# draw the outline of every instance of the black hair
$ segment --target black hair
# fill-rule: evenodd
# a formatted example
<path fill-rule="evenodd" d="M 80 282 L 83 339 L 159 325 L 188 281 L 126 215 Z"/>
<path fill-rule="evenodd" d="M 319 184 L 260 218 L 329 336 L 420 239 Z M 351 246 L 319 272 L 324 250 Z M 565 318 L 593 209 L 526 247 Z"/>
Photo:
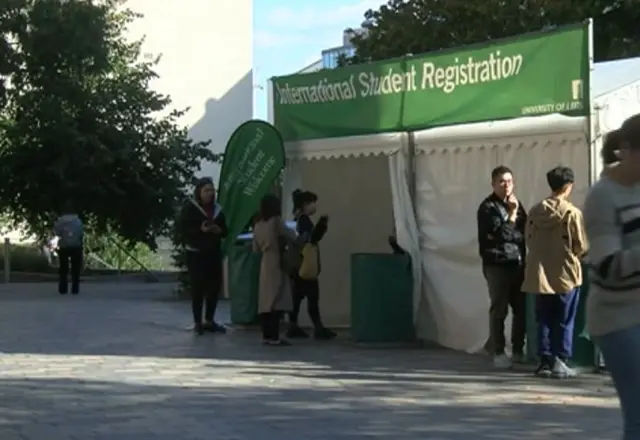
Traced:
<path fill-rule="evenodd" d="M 62 205 L 62 214 L 71 214 L 75 213 L 74 203 L 70 200 L 65 200 Z"/>
<path fill-rule="evenodd" d="M 572 169 L 568 167 L 564 166 L 558 166 L 547 172 L 546 176 L 547 182 L 552 192 L 558 192 L 562 190 L 565 186 L 569 184 L 574 183 L 574 173 Z"/>
<path fill-rule="evenodd" d="M 318 196 L 313 192 L 297 189 L 292 192 L 293 212 L 294 214 L 304 209 L 305 206 L 318 200 Z"/>
<path fill-rule="evenodd" d="M 208 177 L 202 177 L 204 178 L 199 178 L 196 182 L 194 190 L 194 197 L 197 202 L 200 203 L 202 202 L 201 197 L 201 190 L 204 186 L 208 185 L 212 185 L 215 187 L 214 183 L 212 178 Z"/>
<path fill-rule="evenodd" d="M 609 165 L 619 162 L 619 151 L 623 149 L 640 150 L 640 114 L 637 114 L 625 120 L 619 129 L 609 132 L 606 136 L 601 152 L 601 156 L 604 164 Z"/>
<path fill-rule="evenodd" d="M 618 153 L 621 142 L 621 138 L 619 130 L 614 130 L 606 135 L 601 151 L 601 155 L 604 165 L 610 165 L 619 162 L 619 157 Z"/>
<path fill-rule="evenodd" d="M 260 220 L 267 221 L 272 218 L 281 216 L 281 203 L 279 198 L 274 195 L 269 194 L 265 196 L 261 199 L 260 206 Z"/>
<path fill-rule="evenodd" d="M 491 171 L 491 181 L 493 182 L 506 173 L 513 174 L 511 170 L 511 169 L 504 165 L 500 165 L 496 167 Z"/>

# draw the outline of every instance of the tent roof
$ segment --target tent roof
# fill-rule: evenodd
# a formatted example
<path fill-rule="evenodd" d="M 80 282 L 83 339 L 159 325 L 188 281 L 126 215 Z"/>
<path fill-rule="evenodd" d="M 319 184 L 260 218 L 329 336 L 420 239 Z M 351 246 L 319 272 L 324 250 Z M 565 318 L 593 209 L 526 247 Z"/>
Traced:
<path fill-rule="evenodd" d="M 626 59 L 596 63 L 592 75 L 592 98 L 596 98 L 618 89 L 633 82 L 640 79 L 640 57 Z"/>

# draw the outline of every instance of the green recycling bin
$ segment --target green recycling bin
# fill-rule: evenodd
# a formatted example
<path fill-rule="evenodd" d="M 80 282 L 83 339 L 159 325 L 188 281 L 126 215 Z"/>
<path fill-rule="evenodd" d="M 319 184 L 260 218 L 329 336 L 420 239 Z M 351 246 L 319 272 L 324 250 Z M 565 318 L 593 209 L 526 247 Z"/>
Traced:
<path fill-rule="evenodd" d="M 589 293 L 590 284 L 588 278 L 588 271 L 586 265 L 583 264 L 583 284 L 580 290 L 580 296 L 574 328 L 573 358 L 569 361 L 572 367 L 597 367 L 597 351 L 590 337 L 586 331 L 586 304 Z M 538 354 L 536 308 L 536 294 L 527 294 L 527 306 L 526 327 L 527 341 L 526 345 L 527 357 L 531 362 L 537 362 L 538 358 Z"/>
<path fill-rule="evenodd" d="M 257 322 L 259 274 L 261 256 L 252 251 L 251 241 L 239 241 L 230 251 L 228 257 L 228 286 L 231 305 L 231 320 L 232 324 L 241 325 L 250 325 Z"/>
<path fill-rule="evenodd" d="M 406 256 L 388 254 L 358 253 L 351 255 L 351 333 L 354 340 L 361 343 L 403 343 L 415 341 L 415 331 L 413 321 L 413 283 L 410 257 Z"/>

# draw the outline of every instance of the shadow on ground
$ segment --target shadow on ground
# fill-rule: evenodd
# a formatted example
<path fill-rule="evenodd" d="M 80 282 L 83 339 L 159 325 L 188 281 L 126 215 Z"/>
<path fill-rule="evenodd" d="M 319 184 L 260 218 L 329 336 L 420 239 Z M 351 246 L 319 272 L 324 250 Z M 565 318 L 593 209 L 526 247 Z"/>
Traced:
<path fill-rule="evenodd" d="M 616 438 L 619 428 L 619 411 L 607 376 L 586 376 L 575 381 L 539 381 L 527 369 L 511 372 L 493 372 L 487 359 L 444 350 L 358 348 L 345 341 L 324 342 L 304 341 L 288 349 L 261 346 L 258 333 L 247 331 L 198 337 L 189 331 L 189 303 L 163 301 L 167 296 L 120 286 L 89 291 L 79 297 L 40 295 L 0 294 L 0 439 L 114 439 L 206 439 L 267 440 L 288 437 L 299 439 L 534 439 L 551 438 L 600 440 Z M 227 304 L 222 302 L 219 317 L 228 316 Z"/>
<path fill-rule="evenodd" d="M 376 386 L 368 386 L 355 389 L 337 386 L 324 388 L 276 388 L 267 385 L 211 384 L 207 387 L 173 386 L 158 386 L 98 381 L 77 381 L 65 379 L 15 379 L 2 381 L 0 388 L 3 397 L 0 410 L 3 415 L 0 430 L 11 430 L 31 439 L 50 438 L 53 433 L 85 438 L 146 439 L 152 426 L 155 438 L 199 439 L 202 431 L 197 421 L 205 420 L 212 426 L 211 439 L 270 439 L 285 434 L 294 438 L 345 439 L 379 438 L 384 439 L 516 439 L 570 438 L 577 433 L 582 440 L 612 438 L 601 429 L 585 428 L 583 420 L 609 425 L 617 411 L 580 404 L 550 403 L 543 406 L 534 402 L 514 402 L 509 399 L 498 402 L 483 403 L 470 392 L 466 400 L 452 402 L 439 393 L 424 394 L 411 400 L 389 396 L 387 391 Z M 231 421 L 235 421 L 236 426 L 229 426 Z"/>

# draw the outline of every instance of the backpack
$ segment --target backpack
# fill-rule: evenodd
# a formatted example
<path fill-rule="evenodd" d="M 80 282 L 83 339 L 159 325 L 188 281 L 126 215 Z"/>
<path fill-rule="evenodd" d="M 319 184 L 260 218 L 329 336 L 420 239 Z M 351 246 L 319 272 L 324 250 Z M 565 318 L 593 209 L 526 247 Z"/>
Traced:
<path fill-rule="evenodd" d="M 296 242 L 292 242 L 283 237 L 279 237 L 279 244 L 281 267 L 286 274 L 292 275 L 297 273 L 302 263 L 302 254 L 301 243 Z"/>
<path fill-rule="evenodd" d="M 81 221 L 76 217 L 61 220 L 59 228 L 60 236 L 59 234 L 58 248 L 70 247 L 81 246 L 83 239 L 83 229 Z"/>

